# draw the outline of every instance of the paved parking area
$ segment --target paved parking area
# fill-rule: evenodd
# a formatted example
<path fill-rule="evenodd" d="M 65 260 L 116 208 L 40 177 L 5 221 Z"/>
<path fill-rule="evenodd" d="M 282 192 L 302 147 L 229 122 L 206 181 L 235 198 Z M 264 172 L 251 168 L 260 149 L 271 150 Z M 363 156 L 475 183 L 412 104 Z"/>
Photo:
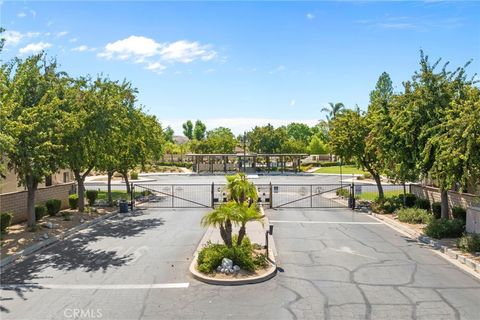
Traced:
<path fill-rule="evenodd" d="M 1 307 L 3 319 L 226 319 L 477 319 L 480 312 L 480 282 L 437 255 L 368 216 L 345 209 L 293 209 L 269 210 L 267 214 L 275 227 L 274 233 L 278 254 L 279 273 L 270 281 L 254 285 L 227 287 L 206 285 L 191 278 L 187 272 L 193 253 L 204 232 L 198 223 L 205 210 L 199 209 L 150 209 L 129 217 L 117 217 L 92 227 L 31 257 L 2 273 Z"/>

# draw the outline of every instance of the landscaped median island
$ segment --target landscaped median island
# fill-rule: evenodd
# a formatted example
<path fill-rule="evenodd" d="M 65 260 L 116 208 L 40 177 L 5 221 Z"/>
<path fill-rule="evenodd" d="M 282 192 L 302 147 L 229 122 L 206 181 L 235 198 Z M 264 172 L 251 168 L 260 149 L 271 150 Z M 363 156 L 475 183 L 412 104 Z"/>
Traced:
<path fill-rule="evenodd" d="M 253 183 L 249 182 L 244 174 L 238 174 L 234 176 L 228 176 L 228 202 L 206 214 L 202 219 L 201 223 L 208 228 L 196 252 L 195 257 L 190 267 L 190 271 L 195 278 L 206 283 L 225 285 L 235 285 L 260 282 L 267 280 L 274 276 L 276 272 L 273 238 L 269 236 L 271 245 L 266 249 L 262 244 L 268 236 L 266 225 L 268 228 L 268 220 L 256 202 L 258 198 L 256 188 Z"/>
<path fill-rule="evenodd" d="M 466 215 L 466 209 L 459 207 L 452 207 L 452 219 L 441 219 L 441 204 L 436 202 L 432 203 L 426 199 L 418 198 L 412 194 L 406 194 L 404 199 L 404 194 L 378 199 L 371 203 L 371 210 L 377 214 L 377 217 L 389 224 L 400 228 L 408 232 L 411 236 L 424 242 L 428 242 L 436 247 L 443 247 L 443 251 L 451 250 L 453 255 L 461 255 L 480 265 L 480 236 L 467 234 L 465 231 Z M 479 273 L 480 269 L 474 268 Z"/>

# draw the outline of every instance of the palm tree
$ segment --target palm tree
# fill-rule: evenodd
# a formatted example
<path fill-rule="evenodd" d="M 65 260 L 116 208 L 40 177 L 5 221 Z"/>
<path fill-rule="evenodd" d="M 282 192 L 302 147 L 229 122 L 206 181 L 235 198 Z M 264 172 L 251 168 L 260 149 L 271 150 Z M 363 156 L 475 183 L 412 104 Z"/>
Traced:
<path fill-rule="evenodd" d="M 339 102 L 337 103 L 329 102 L 329 107 L 325 107 L 321 109 L 321 112 L 328 112 L 327 117 L 328 122 L 329 122 L 339 113 L 345 109 L 345 107 L 343 103 Z"/>
<path fill-rule="evenodd" d="M 216 209 L 208 213 L 203 217 L 201 221 L 201 225 L 205 227 L 212 226 L 219 227 L 222 239 L 227 247 L 232 247 L 232 221 L 237 221 L 237 211 L 236 206 L 238 205 L 234 202 L 227 202 L 229 203 L 223 204 Z"/>
<path fill-rule="evenodd" d="M 255 206 L 237 205 L 237 213 L 235 216 L 235 223 L 240 225 L 237 242 L 237 246 L 240 246 L 246 234 L 246 226 L 247 222 L 252 221 L 260 221 L 263 226 L 263 221 L 264 215 L 261 215 L 256 204 Z"/>
<path fill-rule="evenodd" d="M 248 206 L 250 206 L 258 201 L 258 196 L 256 188 L 254 184 L 248 181 L 244 173 L 240 173 L 233 176 L 227 176 L 227 187 L 229 199 L 234 201 L 238 204 L 243 204 L 248 201 Z"/>

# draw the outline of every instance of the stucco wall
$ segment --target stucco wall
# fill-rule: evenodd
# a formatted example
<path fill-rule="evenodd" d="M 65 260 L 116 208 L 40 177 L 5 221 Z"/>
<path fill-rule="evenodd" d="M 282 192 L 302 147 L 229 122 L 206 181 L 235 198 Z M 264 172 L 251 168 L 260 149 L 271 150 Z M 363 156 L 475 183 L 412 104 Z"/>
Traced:
<path fill-rule="evenodd" d="M 19 191 L 17 192 L 6 193 L 0 194 L 0 212 L 8 211 L 13 213 L 13 218 L 12 223 L 18 223 L 27 220 L 27 191 Z M 71 183 L 60 184 L 52 186 L 40 188 L 37 190 L 36 197 L 36 204 L 42 204 L 51 199 L 58 199 L 62 201 L 62 209 L 68 208 L 68 197 L 75 189 L 75 182 L 69 182 Z"/>

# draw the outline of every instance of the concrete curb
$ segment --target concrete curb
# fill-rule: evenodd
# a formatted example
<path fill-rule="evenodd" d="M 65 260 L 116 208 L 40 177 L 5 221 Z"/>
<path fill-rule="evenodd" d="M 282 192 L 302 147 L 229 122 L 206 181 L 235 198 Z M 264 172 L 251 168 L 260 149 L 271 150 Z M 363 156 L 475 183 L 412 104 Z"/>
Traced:
<path fill-rule="evenodd" d="M 210 234 L 214 231 L 211 227 L 209 227 L 202 238 L 194 254 L 194 257 L 189 267 L 189 271 L 194 278 L 207 284 L 228 286 L 241 285 L 253 284 L 263 282 L 268 280 L 274 277 L 277 272 L 277 268 L 275 259 L 276 253 L 276 249 L 274 241 L 273 236 L 269 236 L 269 242 L 268 259 L 270 266 L 266 273 L 258 276 L 254 276 L 246 278 L 240 279 L 219 279 L 211 277 L 202 273 L 197 270 L 197 259 L 198 253 L 202 248 L 206 240 L 210 238 Z M 269 221 L 262 207 L 260 207 L 260 210 L 263 215 L 265 215 L 265 225 L 268 226 L 269 225 Z"/>
<path fill-rule="evenodd" d="M 386 218 L 379 214 L 372 212 L 372 216 L 383 222 L 387 225 L 395 228 L 400 230 L 409 235 L 410 238 L 424 244 L 426 244 L 446 255 L 450 258 L 459 262 L 463 264 L 467 267 L 480 274 L 480 263 L 477 262 L 463 255 L 462 252 L 451 249 L 448 247 L 439 243 L 438 241 L 431 238 L 421 233 L 415 231 L 395 221 Z"/>
<path fill-rule="evenodd" d="M 112 212 L 83 223 L 67 230 L 62 234 L 51 237 L 47 239 L 31 245 L 27 247 L 21 251 L 13 254 L 0 260 L 0 268 L 5 269 L 3 268 L 8 267 L 17 260 L 24 258 L 38 251 L 59 241 L 64 239 L 81 230 L 91 226 L 99 222 L 114 216 L 119 213 L 118 209 L 117 211 Z"/>

